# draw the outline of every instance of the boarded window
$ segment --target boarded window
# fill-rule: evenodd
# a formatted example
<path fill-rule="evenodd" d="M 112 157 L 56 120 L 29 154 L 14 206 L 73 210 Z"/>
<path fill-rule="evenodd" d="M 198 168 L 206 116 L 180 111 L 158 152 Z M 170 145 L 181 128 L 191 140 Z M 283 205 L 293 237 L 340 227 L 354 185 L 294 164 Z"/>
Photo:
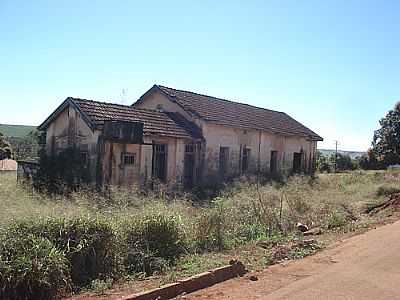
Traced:
<path fill-rule="evenodd" d="M 270 173 L 276 173 L 277 171 L 277 162 L 278 152 L 276 151 L 271 151 L 270 164 Z"/>
<path fill-rule="evenodd" d="M 228 170 L 229 154 L 229 147 L 220 147 L 219 160 L 219 171 L 221 176 L 227 175 L 226 174 Z"/>
<path fill-rule="evenodd" d="M 152 175 L 154 179 L 155 178 L 158 179 L 163 182 L 166 182 L 167 160 L 167 145 L 163 144 L 154 144 L 153 147 Z"/>
<path fill-rule="evenodd" d="M 249 148 L 245 148 L 243 149 L 242 158 L 241 167 L 242 173 L 246 173 L 248 171 L 249 167 L 250 156 L 251 150 Z"/>
<path fill-rule="evenodd" d="M 123 153 L 122 156 L 122 163 L 125 165 L 134 165 L 135 163 L 135 154 L 133 153 Z"/>

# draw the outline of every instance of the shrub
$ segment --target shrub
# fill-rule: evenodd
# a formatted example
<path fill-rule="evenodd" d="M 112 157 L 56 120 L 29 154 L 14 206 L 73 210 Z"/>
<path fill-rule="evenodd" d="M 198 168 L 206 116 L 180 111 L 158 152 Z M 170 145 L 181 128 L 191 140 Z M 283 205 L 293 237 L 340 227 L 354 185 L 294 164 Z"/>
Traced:
<path fill-rule="evenodd" d="M 267 238 L 265 226 L 256 221 L 253 222 L 255 223 L 250 224 L 246 222 L 247 223 L 238 224 L 238 225 L 234 233 L 235 239 L 235 243 L 238 244 L 244 244 L 245 242 L 263 239 Z"/>
<path fill-rule="evenodd" d="M 117 251 L 115 236 L 110 224 L 103 220 L 93 218 L 77 218 L 68 220 L 62 219 L 49 218 L 36 221 L 26 220 L 17 222 L 8 229 L 7 235 L 22 238 L 23 236 L 31 234 L 37 237 L 45 238 L 51 241 L 59 250 L 64 252 L 69 262 L 71 270 L 71 277 L 74 288 L 79 288 L 87 285 L 93 280 L 99 278 L 101 279 L 116 275 L 118 266 L 116 256 L 116 249 Z"/>
<path fill-rule="evenodd" d="M 104 280 L 98 279 L 93 280 L 90 285 L 91 290 L 93 291 L 98 295 L 104 295 L 107 290 L 112 288 L 113 280 L 109 278 Z"/>
<path fill-rule="evenodd" d="M 208 251 L 217 250 L 224 250 L 227 246 L 227 235 L 226 209 L 223 198 L 217 197 L 212 204 L 213 207 L 207 210 L 203 211 L 198 220 L 197 225 L 195 231 L 195 241 L 197 250 L 204 250 Z"/>
<path fill-rule="evenodd" d="M 147 276 L 155 271 L 161 271 L 167 264 L 172 263 L 184 252 L 185 248 L 184 234 L 181 223 L 177 217 L 173 216 L 168 216 L 160 214 L 150 214 L 125 225 L 125 234 L 124 239 L 129 251 L 126 256 L 125 263 L 127 269 L 129 273 L 140 272 L 144 272 Z"/>
<path fill-rule="evenodd" d="M 88 184 L 90 181 L 90 169 L 89 162 L 85 163 L 82 159 L 81 152 L 76 147 L 70 147 L 56 154 L 48 155 L 45 151 L 41 151 L 38 170 L 33 177 L 33 185 L 38 191 L 45 192 L 52 194 L 62 194 L 77 190 L 84 185 Z"/>
<path fill-rule="evenodd" d="M 30 234 L 4 238 L 0 242 L 0 299 L 5 300 L 20 300 L 32 299 L 43 300 L 60 298 L 63 293 L 69 290 L 70 277 L 69 276 L 69 266 L 68 261 L 63 252 L 61 251 L 47 239 Z"/>
<path fill-rule="evenodd" d="M 390 185 L 385 185 L 385 184 L 378 187 L 376 193 L 377 196 L 389 196 L 393 194 L 398 193 L 400 192 L 400 188 L 398 186 Z"/>
<path fill-rule="evenodd" d="M 347 224 L 347 220 L 345 216 L 341 213 L 336 211 L 334 211 L 328 215 L 328 217 L 326 225 L 328 229 L 332 229 L 342 227 Z"/>

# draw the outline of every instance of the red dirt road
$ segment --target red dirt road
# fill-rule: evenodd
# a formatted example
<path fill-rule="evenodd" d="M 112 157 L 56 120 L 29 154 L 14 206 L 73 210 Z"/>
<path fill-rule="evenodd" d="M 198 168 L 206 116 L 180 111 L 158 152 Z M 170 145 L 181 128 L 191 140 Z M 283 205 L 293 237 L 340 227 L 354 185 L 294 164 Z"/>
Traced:
<path fill-rule="evenodd" d="M 228 281 L 200 291 L 182 297 L 182 299 L 191 300 L 216 299 L 220 300 L 233 299 L 237 300 L 260 299 L 372 299 L 400 299 L 400 220 L 398 222 L 380 227 L 364 234 L 353 237 L 338 243 L 326 250 L 301 260 L 273 266 L 260 273 L 256 274 L 259 281 L 249 281 L 248 276 Z"/>

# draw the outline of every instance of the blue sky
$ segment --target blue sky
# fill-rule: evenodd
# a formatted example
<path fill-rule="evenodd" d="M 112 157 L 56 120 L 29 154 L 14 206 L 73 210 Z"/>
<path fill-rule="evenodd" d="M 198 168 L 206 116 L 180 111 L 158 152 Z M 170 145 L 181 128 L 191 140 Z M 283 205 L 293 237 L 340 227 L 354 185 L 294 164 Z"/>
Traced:
<path fill-rule="evenodd" d="M 319 147 L 332 148 L 335 140 L 339 140 L 340 148 L 348 150 L 367 150 L 378 121 L 400 98 L 400 30 L 400 1 L 326 1 L 144 1 L 18 1 L 0 0 L 0 123 L 39 125 L 66 97 L 71 96 L 130 104 L 155 83 L 208 94 L 286 112 L 323 136 L 325 140 Z"/>

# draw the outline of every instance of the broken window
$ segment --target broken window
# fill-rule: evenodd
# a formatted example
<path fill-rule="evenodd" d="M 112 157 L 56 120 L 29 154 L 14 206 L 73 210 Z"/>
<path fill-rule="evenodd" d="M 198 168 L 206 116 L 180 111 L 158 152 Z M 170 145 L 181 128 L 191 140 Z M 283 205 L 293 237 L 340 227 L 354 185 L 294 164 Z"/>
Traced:
<path fill-rule="evenodd" d="M 249 167 L 250 154 L 251 150 L 249 148 L 245 148 L 243 149 L 242 158 L 241 167 L 242 173 L 246 173 L 248 171 Z"/>
<path fill-rule="evenodd" d="M 219 160 L 219 170 L 220 174 L 222 177 L 226 174 L 228 170 L 229 154 L 229 147 L 220 147 Z"/>
<path fill-rule="evenodd" d="M 125 165 L 134 165 L 135 163 L 135 154 L 133 153 L 123 153 L 122 156 L 122 163 Z"/>
<path fill-rule="evenodd" d="M 153 147 L 152 175 L 154 179 L 155 178 L 158 179 L 163 182 L 166 182 L 167 160 L 167 145 L 163 144 L 154 144 Z"/>
<path fill-rule="evenodd" d="M 270 173 L 274 174 L 275 173 L 277 172 L 277 164 L 278 152 L 276 151 L 271 151 L 270 162 Z"/>

